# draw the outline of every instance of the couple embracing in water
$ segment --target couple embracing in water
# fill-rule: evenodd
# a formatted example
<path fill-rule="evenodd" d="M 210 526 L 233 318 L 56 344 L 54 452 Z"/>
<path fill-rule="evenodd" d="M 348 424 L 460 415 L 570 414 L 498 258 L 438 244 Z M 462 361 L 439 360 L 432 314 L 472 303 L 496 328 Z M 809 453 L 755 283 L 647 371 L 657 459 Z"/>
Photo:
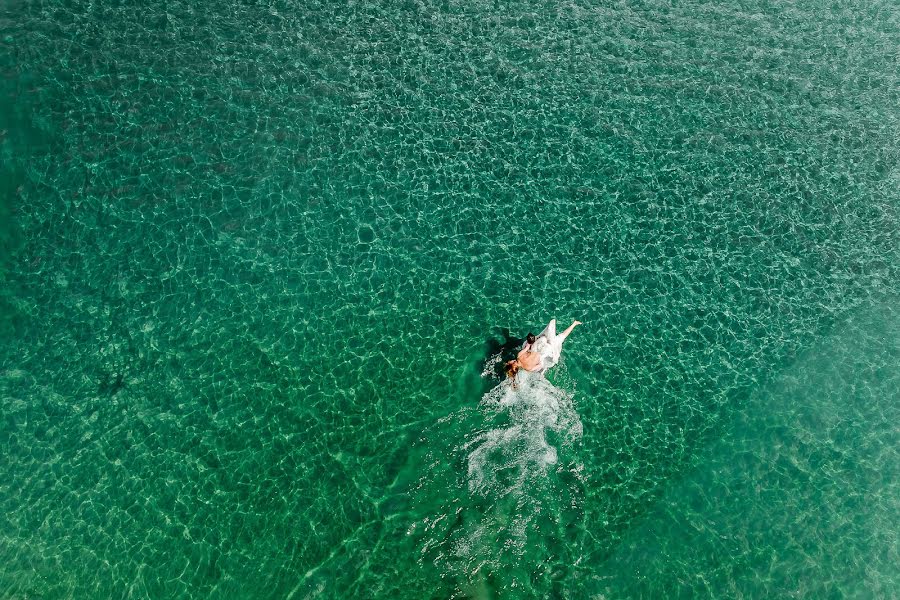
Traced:
<path fill-rule="evenodd" d="M 562 344 L 575 327 L 582 323 L 576 320 L 561 334 L 556 334 L 556 322 L 554 318 L 537 337 L 532 333 L 528 334 L 525 344 L 515 360 L 508 361 L 505 366 L 507 377 L 514 378 L 520 369 L 531 372 L 538 372 L 543 373 L 558 362 L 561 352 Z"/>

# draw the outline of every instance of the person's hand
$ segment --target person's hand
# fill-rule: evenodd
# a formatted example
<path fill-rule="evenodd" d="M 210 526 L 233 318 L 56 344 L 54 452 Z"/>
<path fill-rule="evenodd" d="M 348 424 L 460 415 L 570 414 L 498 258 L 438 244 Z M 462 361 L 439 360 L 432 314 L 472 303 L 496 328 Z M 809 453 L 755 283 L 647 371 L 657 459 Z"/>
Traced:
<path fill-rule="evenodd" d="M 579 325 L 583 324 L 582 322 L 575 320 L 573 323 L 573 325 Z"/>

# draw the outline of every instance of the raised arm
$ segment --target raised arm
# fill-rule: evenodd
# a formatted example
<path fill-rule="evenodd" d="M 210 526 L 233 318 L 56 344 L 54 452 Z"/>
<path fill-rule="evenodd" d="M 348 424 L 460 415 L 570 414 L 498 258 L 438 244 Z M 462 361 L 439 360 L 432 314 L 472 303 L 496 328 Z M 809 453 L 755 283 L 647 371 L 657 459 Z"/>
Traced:
<path fill-rule="evenodd" d="M 574 320 L 573 323 L 560 334 L 558 336 L 558 343 L 560 347 L 567 337 L 572 331 L 576 326 L 582 324 L 580 321 Z"/>

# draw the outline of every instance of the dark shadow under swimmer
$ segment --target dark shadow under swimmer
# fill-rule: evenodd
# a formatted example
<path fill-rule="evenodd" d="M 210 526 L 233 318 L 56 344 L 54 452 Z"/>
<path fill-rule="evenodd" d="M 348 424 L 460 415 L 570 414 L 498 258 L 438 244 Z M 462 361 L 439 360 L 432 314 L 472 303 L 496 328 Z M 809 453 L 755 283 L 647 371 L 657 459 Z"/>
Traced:
<path fill-rule="evenodd" d="M 500 359 L 492 370 L 495 377 L 502 379 L 505 375 L 505 369 L 504 365 L 511 359 L 515 359 L 524 345 L 529 346 L 534 343 L 536 338 L 534 334 L 529 332 L 526 338 L 520 338 L 513 336 L 508 328 L 500 328 L 500 334 L 504 340 L 502 341 L 493 336 L 486 341 L 485 346 L 485 354 L 482 364 L 489 359 L 499 354 Z"/>

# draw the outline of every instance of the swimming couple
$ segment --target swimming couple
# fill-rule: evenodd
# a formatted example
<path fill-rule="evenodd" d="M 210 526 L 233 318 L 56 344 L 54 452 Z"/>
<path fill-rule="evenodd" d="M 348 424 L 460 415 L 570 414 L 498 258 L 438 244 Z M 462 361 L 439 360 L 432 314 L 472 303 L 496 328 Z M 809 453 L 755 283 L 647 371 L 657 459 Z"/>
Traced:
<path fill-rule="evenodd" d="M 508 361 L 505 365 L 505 370 L 508 377 L 514 378 L 520 369 L 527 371 L 544 373 L 559 361 L 562 345 L 565 340 L 575 327 L 583 323 L 576 320 L 561 334 L 556 334 L 556 320 L 552 319 L 544 330 L 537 336 L 529 332 L 522 349 L 515 360 Z"/>

